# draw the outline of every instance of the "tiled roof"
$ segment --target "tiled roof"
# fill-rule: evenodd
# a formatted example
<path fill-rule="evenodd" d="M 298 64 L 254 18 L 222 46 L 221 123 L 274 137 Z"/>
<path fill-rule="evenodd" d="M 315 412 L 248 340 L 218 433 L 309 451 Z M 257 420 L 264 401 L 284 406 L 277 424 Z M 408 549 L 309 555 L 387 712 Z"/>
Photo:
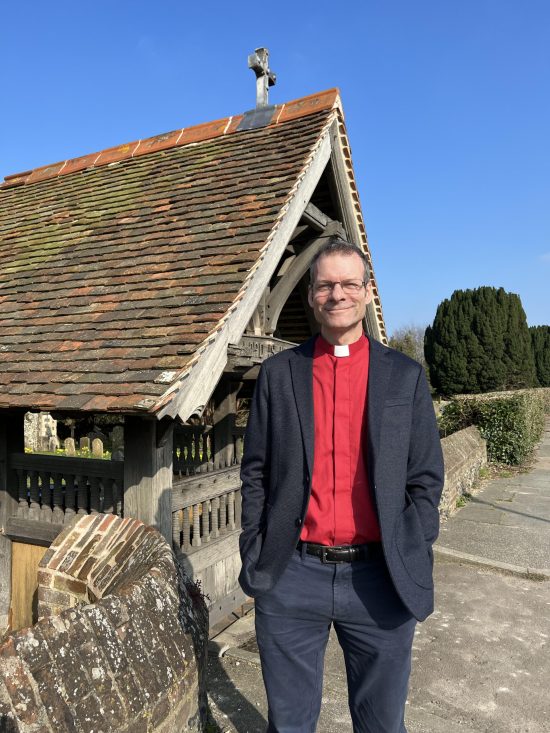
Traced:
<path fill-rule="evenodd" d="M 275 108 L 270 124 L 257 130 L 242 130 L 242 117 L 210 123 L 10 177 L 0 189 L 0 407 L 21 407 L 48 410 L 154 412 L 166 401 L 165 392 L 187 370 L 199 347 L 209 339 L 241 297 L 243 286 L 315 145 L 335 114 L 339 94 L 333 90 Z"/>

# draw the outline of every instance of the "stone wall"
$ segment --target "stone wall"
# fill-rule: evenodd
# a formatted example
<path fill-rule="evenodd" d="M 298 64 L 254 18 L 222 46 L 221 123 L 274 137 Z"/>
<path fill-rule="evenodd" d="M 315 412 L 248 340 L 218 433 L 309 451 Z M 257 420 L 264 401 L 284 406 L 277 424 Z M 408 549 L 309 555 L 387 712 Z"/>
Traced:
<path fill-rule="evenodd" d="M 445 483 L 440 506 L 440 513 L 444 516 L 448 516 L 455 511 L 457 501 L 465 492 L 469 492 L 477 479 L 481 468 L 487 463 L 487 457 L 486 442 L 481 436 L 478 430 L 474 425 L 441 439 L 445 465 Z"/>
<path fill-rule="evenodd" d="M 207 611 L 199 590 L 180 573 L 168 544 L 157 531 L 134 519 L 121 519 L 113 515 L 96 514 L 81 517 L 58 536 L 40 563 L 38 597 L 39 623 L 8 636 L 0 647 L 0 730 L 12 733 L 171 733 L 202 730 L 206 711 L 206 673 Z"/>

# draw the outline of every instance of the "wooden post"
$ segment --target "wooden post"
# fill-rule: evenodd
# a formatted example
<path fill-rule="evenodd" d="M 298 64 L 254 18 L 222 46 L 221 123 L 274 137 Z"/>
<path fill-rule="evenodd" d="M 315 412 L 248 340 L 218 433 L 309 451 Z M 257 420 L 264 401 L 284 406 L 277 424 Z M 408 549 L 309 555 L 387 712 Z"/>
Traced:
<path fill-rule="evenodd" d="M 0 532 L 4 533 L 8 519 L 17 514 L 17 489 L 8 473 L 8 457 L 10 453 L 24 453 L 24 437 L 23 414 L 7 412 L 0 415 Z"/>
<path fill-rule="evenodd" d="M 160 423 L 155 420 L 131 416 L 125 418 L 124 435 L 124 516 L 137 518 L 145 523 L 158 529 L 171 546 L 172 540 L 172 517 L 171 513 L 172 501 L 172 457 L 173 422 L 167 419 Z"/>
<path fill-rule="evenodd" d="M 9 613 L 11 597 L 11 582 L 12 542 L 4 534 L 8 519 L 17 514 L 17 491 L 10 479 L 8 459 L 9 454 L 13 452 L 23 453 L 24 449 L 24 438 L 23 413 L 14 413 L 6 412 L 0 414 L 0 636 L 6 630 L 9 624 Z"/>
<path fill-rule="evenodd" d="M 214 413 L 213 417 L 214 449 L 214 468 L 222 468 L 230 466 L 235 462 L 233 427 L 234 429 L 237 407 L 237 394 L 240 384 L 233 382 L 226 378 L 222 378 L 219 383 L 214 393 Z"/>

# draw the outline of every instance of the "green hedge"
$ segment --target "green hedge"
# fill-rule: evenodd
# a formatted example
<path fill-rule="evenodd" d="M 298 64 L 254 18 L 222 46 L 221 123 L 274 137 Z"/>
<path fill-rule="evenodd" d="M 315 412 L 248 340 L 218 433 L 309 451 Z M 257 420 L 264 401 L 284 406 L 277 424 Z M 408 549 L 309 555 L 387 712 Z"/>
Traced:
<path fill-rule="evenodd" d="M 481 395 L 475 398 L 456 397 L 442 409 L 440 420 L 440 428 L 444 436 L 471 425 L 476 425 L 487 442 L 487 448 L 489 460 L 515 465 L 522 463 L 529 455 L 542 436 L 544 428 L 544 415 L 549 403 L 544 390 L 523 390 L 519 392 L 503 393 L 496 395 Z"/>

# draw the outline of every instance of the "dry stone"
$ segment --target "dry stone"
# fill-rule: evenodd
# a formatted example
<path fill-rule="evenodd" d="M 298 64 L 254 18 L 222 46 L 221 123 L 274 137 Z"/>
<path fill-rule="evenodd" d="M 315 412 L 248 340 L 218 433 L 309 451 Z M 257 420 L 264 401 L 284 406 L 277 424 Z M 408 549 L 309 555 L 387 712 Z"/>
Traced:
<path fill-rule="evenodd" d="M 473 425 L 441 440 L 445 467 L 445 483 L 439 509 L 442 516 L 450 516 L 456 509 L 457 500 L 465 493 L 470 491 L 479 477 L 480 469 L 487 464 L 487 455 L 486 442 L 481 436 L 478 429 Z"/>

